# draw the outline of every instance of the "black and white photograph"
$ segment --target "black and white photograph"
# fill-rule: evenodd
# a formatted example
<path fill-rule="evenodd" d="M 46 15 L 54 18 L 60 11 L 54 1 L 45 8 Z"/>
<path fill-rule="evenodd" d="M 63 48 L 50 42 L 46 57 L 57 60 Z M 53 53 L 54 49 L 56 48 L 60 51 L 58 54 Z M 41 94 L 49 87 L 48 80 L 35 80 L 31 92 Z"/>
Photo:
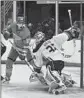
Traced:
<path fill-rule="evenodd" d="M 0 3 L 1 12 L 0 16 L 1 16 L 0 22 L 1 26 L 0 33 L 0 48 L 1 54 L 0 75 L 0 98 L 54 98 L 84 98 L 84 1 L 80 0 L 47 0 L 7 0 L 1 0 Z"/>

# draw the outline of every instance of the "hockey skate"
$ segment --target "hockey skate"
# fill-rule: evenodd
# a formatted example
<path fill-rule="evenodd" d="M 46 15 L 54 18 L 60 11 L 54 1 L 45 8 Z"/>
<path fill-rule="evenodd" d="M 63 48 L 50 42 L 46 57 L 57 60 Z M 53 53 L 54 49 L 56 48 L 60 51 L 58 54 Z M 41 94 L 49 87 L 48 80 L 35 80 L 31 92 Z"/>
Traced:
<path fill-rule="evenodd" d="M 44 78 L 42 73 L 33 72 L 30 77 L 29 80 L 30 82 L 34 82 L 39 80 L 43 85 L 47 85 L 46 80 Z"/>
<path fill-rule="evenodd" d="M 4 77 L 2 81 L 1 79 L 2 84 L 9 84 L 10 78 L 9 80 L 6 76 L 5 79 Z"/>

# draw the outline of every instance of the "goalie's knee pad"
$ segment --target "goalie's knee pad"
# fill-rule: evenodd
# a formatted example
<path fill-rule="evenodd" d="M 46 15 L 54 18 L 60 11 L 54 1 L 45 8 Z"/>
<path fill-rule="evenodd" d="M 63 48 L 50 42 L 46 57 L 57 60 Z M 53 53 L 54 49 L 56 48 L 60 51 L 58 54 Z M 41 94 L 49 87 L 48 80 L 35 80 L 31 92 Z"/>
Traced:
<path fill-rule="evenodd" d="M 55 70 L 59 72 L 61 75 L 61 72 L 64 67 L 64 61 L 59 60 L 57 61 L 51 61 L 47 63 L 47 66 L 49 66 L 50 64 L 51 68 L 52 71 Z"/>

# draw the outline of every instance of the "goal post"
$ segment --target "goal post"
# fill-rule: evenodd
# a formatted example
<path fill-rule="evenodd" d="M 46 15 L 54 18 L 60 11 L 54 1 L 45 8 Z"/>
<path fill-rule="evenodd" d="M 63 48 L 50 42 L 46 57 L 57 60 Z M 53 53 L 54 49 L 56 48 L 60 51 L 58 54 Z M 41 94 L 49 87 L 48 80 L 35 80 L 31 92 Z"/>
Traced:
<path fill-rule="evenodd" d="M 16 2 L 18 1 L 13 1 L 13 22 L 16 22 L 16 11 L 17 6 Z"/>
<path fill-rule="evenodd" d="M 83 76 L 84 78 L 83 74 L 84 64 L 84 56 L 83 52 L 84 48 L 83 50 L 84 47 L 83 44 L 84 46 L 83 41 L 84 43 L 83 39 L 84 41 L 83 36 L 84 30 L 82 30 L 83 24 L 82 20 L 83 22 L 82 18 L 83 14 L 81 13 L 83 12 L 82 5 L 83 5 L 81 1 L 80 6 L 80 23 L 81 35 L 81 62 L 80 75 L 80 88 L 83 88 Z"/>
<path fill-rule="evenodd" d="M 59 17 L 58 19 L 59 13 L 58 15 L 59 11 L 59 5 L 58 1 L 55 1 L 55 22 L 56 20 L 55 25 L 55 35 L 59 34 L 58 33 L 58 29 Z"/>

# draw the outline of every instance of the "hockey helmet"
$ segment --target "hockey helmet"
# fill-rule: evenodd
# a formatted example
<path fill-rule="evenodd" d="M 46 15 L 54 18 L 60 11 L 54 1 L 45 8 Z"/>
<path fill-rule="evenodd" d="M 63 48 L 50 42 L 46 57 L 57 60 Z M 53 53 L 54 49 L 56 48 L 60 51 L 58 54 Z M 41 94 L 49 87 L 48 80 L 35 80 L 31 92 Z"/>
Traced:
<path fill-rule="evenodd" d="M 17 23 L 22 24 L 26 23 L 25 22 L 25 21 L 24 17 L 20 16 L 18 17 L 17 18 Z"/>
<path fill-rule="evenodd" d="M 34 35 L 34 39 L 35 38 L 37 43 L 39 43 L 39 42 L 44 40 L 45 38 L 45 34 L 43 32 L 39 31 Z"/>

